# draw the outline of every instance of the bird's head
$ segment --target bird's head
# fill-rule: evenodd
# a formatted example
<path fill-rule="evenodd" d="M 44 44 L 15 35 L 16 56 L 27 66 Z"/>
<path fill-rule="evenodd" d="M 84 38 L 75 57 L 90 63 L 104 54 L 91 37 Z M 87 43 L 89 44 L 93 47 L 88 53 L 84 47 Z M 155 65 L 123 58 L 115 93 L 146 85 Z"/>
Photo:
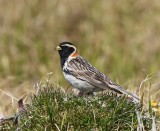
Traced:
<path fill-rule="evenodd" d="M 56 47 L 56 49 L 59 53 L 61 60 L 63 59 L 67 60 L 66 59 L 75 57 L 79 56 L 78 55 L 76 47 L 71 43 L 69 42 L 62 42 L 59 44 L 60 45 Z"/>

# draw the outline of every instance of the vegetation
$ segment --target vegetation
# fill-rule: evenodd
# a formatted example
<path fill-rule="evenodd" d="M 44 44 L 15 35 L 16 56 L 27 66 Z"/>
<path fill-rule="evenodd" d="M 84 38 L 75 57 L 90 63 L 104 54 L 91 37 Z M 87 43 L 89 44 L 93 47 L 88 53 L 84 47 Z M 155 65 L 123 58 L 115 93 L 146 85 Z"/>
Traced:
<path fill-rule="evenodd" d="M 17 129 L 28 130 L 59 130 L 57 131 L 64 130 L 136 130 L 140 128 L 147 130 L 149 130 L 152 128 L 151 113 L 148 117 L 144 116 L 149 113 L 146 111 L 142 111 L 141 105 L 137 105 L 128 100 L 127 97 L 119 97 L 115 94 L 111 93 L 104 93 L 98 94 L 94 96 L 76 97 L 75 95 L 66 93 L 55 86 L 47 84 L 45 87 L 39 89 L 38 94 L 31 97 L 32 101 L 30 105 L 26 107 L 26 111 L 20 112 L 19 121 L 18 125 L 14 127 L 12 123 L 4 123 L 1 129 L 8 129 L 13 130 Z M 142 120 L 142 127 L 140 127 L 138 120 L 139 116 Z"/>

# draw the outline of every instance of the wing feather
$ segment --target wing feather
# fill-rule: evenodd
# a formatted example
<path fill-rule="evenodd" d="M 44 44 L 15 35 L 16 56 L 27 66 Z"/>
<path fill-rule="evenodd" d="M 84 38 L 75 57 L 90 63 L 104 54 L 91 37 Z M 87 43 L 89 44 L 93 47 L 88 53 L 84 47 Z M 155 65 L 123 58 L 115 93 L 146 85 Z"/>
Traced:
<path fill-rule="evenodd" d="M 90 63 L 80 56 L 79 56 L 75 58 L 70 60 L 69 62 L 68 60 L 68 69 L 71 74 L 72 75 L 79 79 L 80 79 L 84 81 L 86 81 L 92 85 L 96 87 L 98 87 L 102 89 L 102 90 L 109 89 L 114 91 L 120 94 L 124 94 L 129 95 L 134 98 L 137 99 L 138 99 L 138 97 L 127 91 L 123 88 L 114 82 L 107 76 L 102 73 L 97 69 L 90 64 Z"/>
<path fill-rule="evenodd" d="M 107 86 L 109 85 L 108 84 L 111 80 L 110 78 L 102 73 L 97 69 L 94 67 L 87 61 L 83 58 L 79 56 L 80 57 L 77 57 L 69 61 L 68 62 L 68 66 L 67 68 L 71 74 L 72 75 L 79 79 L 84 80 L 96 87 L 98 87 L 104 89 L 111 88 Z M 119 86 L 117 84 L 112 82 L 115 86 Z"/>

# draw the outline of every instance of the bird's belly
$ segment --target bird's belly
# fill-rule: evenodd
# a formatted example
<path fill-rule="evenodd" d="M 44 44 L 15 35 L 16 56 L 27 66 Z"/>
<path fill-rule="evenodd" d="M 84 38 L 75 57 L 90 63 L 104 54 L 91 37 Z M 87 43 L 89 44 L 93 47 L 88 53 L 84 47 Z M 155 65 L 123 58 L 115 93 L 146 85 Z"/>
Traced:
<path fill-rule="evenodd" d="M 67 81 L 75 88 L 83 92 L 92 92 L 94 90 L 94 86 L 90 85 L 88 82 L 78 79 L 75 77 L 71 75 L 65 74 L 64 72 L 64 76 Z"/>

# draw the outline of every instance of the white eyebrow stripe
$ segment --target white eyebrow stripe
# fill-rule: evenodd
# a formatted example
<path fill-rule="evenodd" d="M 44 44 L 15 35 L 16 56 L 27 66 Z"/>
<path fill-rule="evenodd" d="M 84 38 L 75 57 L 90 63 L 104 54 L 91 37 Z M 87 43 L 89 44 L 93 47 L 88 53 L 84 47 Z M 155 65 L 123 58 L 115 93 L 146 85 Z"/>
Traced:
<path fill-rule="evenodd" d="M 64 46 L 73 47 L 76 51 L 76 47 L 72 45 L 68 44 L 64 44 L 66 45 L 62 45 L 60 46 Z"/>
<path fill-rule="evenodd" d="M 65 46 L 74 47 L 74 46 L 69 44 L 65 44 L 60 46 Z"/>

